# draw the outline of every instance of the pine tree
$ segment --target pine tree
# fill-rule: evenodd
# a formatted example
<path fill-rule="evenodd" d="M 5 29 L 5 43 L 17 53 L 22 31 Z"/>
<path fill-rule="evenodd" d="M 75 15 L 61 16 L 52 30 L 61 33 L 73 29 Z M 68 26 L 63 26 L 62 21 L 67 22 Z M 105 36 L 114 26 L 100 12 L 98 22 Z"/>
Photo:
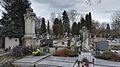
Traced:
<path fill-rule="evenodd" d="M 64 33 L 66 33 L 66 31 L 69 35 L 70 31 L 70 23 L 69 18 L 65 10 L 64 10 L 62 19 L 63 21 Z"/>
<path fill-rule="evenodd" d="M 48 34 L 50 34 L 50 29 L 49 22 L 48 20 L 47 29 Z"/>
<path fill-rule="evenodd" d="M 73 36 L 76 35 L 77 35 L 77 23 L 75 21 L 72 26 L 72 31 L 71 32 Z"/>
<path fill-rule="evenodd" d="M 59 24 L 59 19 L 57 18 L 56 17 L 53 23 L 54 24 Z"/>
<path fill-rule="evenodd" d="M 41 35 L 44 35 L 46 33 L 46 29 L 45 18 L 42 18 L 42 21 L 40 31 Z"/>
<path fill-rule="evenodd" d="M 110 34 L 110 26 L 111 25 L 107 24 L 106 29 L 106 36 L 107 38 Z"/>
<path fill-rule="evenodd" d="M 79 34 L 79 30 L 80 31 L 82 27 L 80 22 L 78 22 L 77 29 L 78 30 L 78 34 Z"/>
<path fill-rule="evenodd" d="M 60 18 L 59 22 L 60 28 L 60 35 L 63 35 L 63 31 L 64 32 L 62 20 Z"/>
<path fill-rule="evenodd" d="M 91 34 L 92 34 L 92 30 L 91 32 L 92 26 L 92 21 L 91 12 L 89 12 L 89 24 L 88 22 L 89 27 L 90 28 L 88 28 Z"/>
<path fill-rule="evenodd" d="M 90 11 L 88 15 L 87 13 L 85 17 L 86 26 L 87 28 L 90 32 L 91 34 L 92 25 L 92 21 L 91 14 Z"/>
<path fill-rule="evenodd" d="M 53 23 L 53 31 L 54 35 L 58 36 L 63 35 L 63 26 L 61 18 L 60 20 L 57 18 L 56 17 Z"/>
<path fill-rule="evenodd" d="M 80 20 L 81 22 L 80 28 L 81 30 L 83 26 L 87 26 L 87 25 L 84 18 L 82 16 Z"/>
<path fill-rule="evenodd" d="M 110 26 L 108 22 L 106 29 L 108 31 L 110 31 Z"/>
<path fill-rule="evenodd" d="M 86 14 L 85 19 L 85 21 L 87 29 L 89 28 L 89 16 L 90 15 Z"/>
<path fill-rule="evenodd" d="M 1 23 L 3 26 L 1 33 L 2 32 L 1 34 L 4 36 L 12 37 L 16 37 L 19 38 L 20 42 L 21 45 L 22 43 L 22 37 L 24 36 L 25 32 L 25 27 L 24 14 L 26 13 L 26 9 L 30 7 L 30 2 L 27 0 L 2 0 L 3 3 L 2 6 L 5 10 L 5 12 L 3 12 L 3 17 L 2 15 Z"/>
<path fill-rule="evenodd" d="M 53 34 L 57 36 L 60 34 L 60 23 L 59 25 L 60 22 L 58 18 L 55 18 L 54 22 L 53 23 Z"/>

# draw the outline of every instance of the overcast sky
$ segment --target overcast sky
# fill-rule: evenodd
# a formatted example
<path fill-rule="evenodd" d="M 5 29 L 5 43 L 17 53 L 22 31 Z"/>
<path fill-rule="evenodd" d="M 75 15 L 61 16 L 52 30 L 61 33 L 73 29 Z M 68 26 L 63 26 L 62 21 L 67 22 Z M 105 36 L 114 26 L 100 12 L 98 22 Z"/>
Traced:
<path fill-rule="evenodd" d="M 92 1 L 90 6 L 90 3 L 89 5 L 84 1 L 88 1 L 86 0 L 30 0 L 32 4 L 32 8 L 33 8 L 35 13 L 36 13 L 37 16 L 46 17 L 44 18 L 50 19 L 50 16 L 51 12 L 55 12 L 62 13 L 65 9 L 66 11 L 70 10 L 74 10 L 73 9 L 78 11 L 78 12 L 82 14 L 82 13 L 86 13 L 91 12 L 92 14 L 92 16 L 93 20 L 97 20 L 101 22 L 111 22 L 111 14 L 115 11 L 119 10 L 120 8 L 120 0 L 101 0 L 101 3 L 97 3 L 100 1 L 96 0 L 90 0 Z M 1 13 L 0 15 L 1 17 Z"/>

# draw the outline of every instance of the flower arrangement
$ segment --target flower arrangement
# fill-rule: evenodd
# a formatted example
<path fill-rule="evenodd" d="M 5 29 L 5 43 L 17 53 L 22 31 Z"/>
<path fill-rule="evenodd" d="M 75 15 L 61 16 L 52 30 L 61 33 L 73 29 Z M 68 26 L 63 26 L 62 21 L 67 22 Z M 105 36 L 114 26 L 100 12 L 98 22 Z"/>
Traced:
<path fill-rule="evenodd" d="M 41 54 L 40 49 L 36 49 L 33 53 L 34 56 L 40 56 Z"/>

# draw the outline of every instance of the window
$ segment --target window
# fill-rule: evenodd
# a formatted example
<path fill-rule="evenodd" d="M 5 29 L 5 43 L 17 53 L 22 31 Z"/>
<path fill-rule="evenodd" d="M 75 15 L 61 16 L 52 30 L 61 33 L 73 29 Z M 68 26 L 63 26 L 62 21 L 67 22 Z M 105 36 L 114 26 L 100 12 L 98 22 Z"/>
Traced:
<path fill-rule="evenodd" d="M 17 39 L 14 40 L 17 42 Z"/>

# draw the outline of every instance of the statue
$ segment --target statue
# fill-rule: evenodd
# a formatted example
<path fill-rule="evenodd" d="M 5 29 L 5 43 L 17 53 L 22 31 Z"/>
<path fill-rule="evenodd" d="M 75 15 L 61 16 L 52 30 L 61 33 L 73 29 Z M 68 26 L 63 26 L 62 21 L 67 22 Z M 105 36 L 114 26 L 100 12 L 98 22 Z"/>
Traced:
<path fill-rule="evenodd" d="M 81 37 L 80 39 L 82 43 L 81 44 L 82 47 L 80 48 L 85 51 L 89 51 L 90 49 L 90 44 L 89 46 L 90 40 L 90 34 L 88 30 L 87 31 L 87 27 L 84 26 L 84 28 L 83 26 L 81 31 L 80 29 Z"/>

